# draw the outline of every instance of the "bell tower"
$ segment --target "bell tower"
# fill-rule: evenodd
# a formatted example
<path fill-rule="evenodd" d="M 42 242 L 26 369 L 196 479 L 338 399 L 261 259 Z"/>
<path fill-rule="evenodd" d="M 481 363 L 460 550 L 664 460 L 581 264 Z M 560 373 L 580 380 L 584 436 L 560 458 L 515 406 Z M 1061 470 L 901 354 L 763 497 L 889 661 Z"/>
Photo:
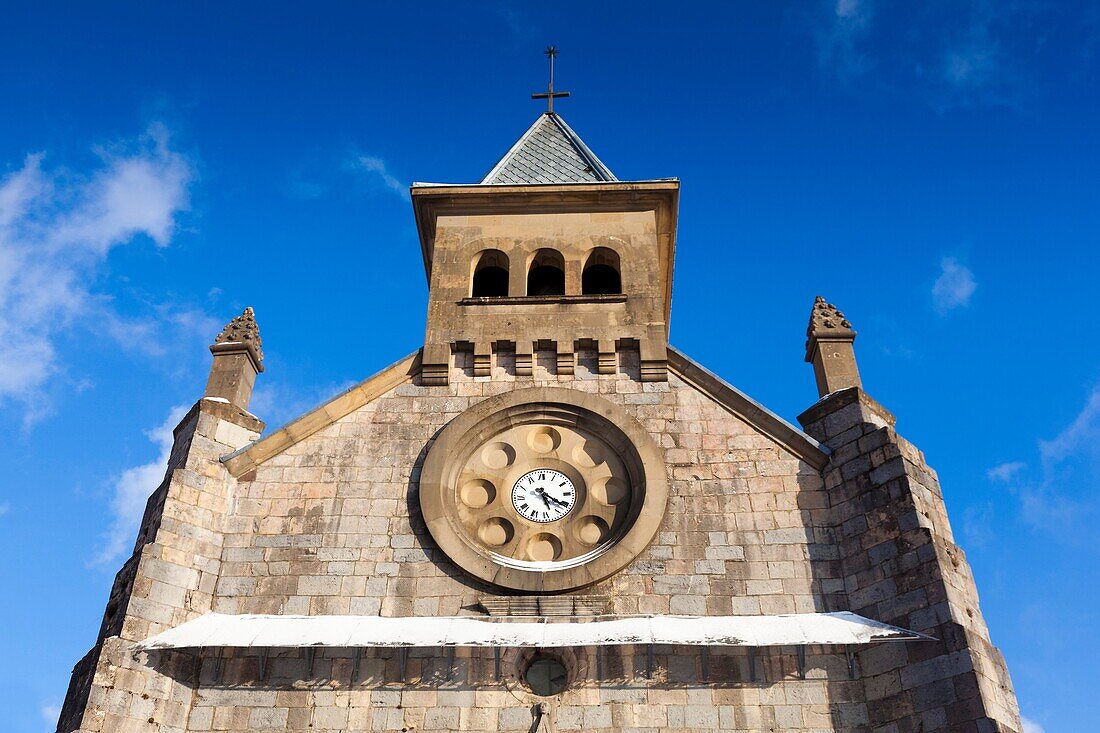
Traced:
<path fill-rule="evenodd" d="M 413 184 L 412 195 L 430 293 L 423 361 L 424 384 L 445 385 L 456 354 L 472 352 L 473 376 L 488 377 L 500 354 L 514 353 L 515 377 L 531 376 L 535 354 L 553 353 L 553 369 L 560 375 L 573 374 L 578 349 L 596 350 L 599 373 L 615 373 L 621 352 L 636 351 L 641 381 L 667 380 L 667 345 L 679 184 L 676 179 L 619 181 L 556 112 L 545 112 L 478 184 Z"/>

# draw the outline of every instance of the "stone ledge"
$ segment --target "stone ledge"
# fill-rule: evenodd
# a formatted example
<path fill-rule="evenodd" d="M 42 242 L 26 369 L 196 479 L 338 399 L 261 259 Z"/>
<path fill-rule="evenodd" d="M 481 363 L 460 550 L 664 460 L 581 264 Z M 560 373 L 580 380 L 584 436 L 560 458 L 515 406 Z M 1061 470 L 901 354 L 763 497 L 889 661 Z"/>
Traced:
<path fill-rule="evenodd" d="M 821 420 L 828 415 L 852 404 L 858 404 L 866 408 L 892 427 L 896 425 L 896 417 L 888 410 L 859 387 L 850 387 L 827 395 L 797 417 L 798 422 L 805 427 Z"/>
<path fill-rule="evenodd" d="M 610 294 L 604 295 L 586 294 L 580 295 L 575 294 L 571 295 L 523 296 L 468 297 L 459 301 L 460 306 L 483 306 L 506 305 L 510 306 L 523 305 L 556 305 L 616 303 L 625 303 L 628 295 L 622 294 Z"/>
<path fill-rule="evenodd" d="M 199 402 L 200 409 L 206 413 L 239 426 L 256 433 L 261 433 L 265 426 L 264 422 L 250 413 L 228 402 L 218 398 L 202 397 Z"/>

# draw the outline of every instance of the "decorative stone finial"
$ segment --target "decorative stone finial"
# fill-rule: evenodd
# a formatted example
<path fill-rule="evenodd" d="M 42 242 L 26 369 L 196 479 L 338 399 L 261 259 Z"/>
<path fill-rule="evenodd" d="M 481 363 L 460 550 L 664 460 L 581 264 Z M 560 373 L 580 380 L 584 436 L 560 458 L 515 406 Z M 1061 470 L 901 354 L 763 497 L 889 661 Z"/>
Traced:
<path fill-rule="evenodd" d="M 246 307 L 242 314 L 231 320 L 218 335 L 215 340 L 216 344 L 240 342 L 251 345 L 255 351 L 258 360 L 262 363 L 263 358 L 262 343 L 253 307 Z"/>
<path fill-rule="evenodd" d="M 826 302 L 823 296 L 818 295 L 811 312 L 810 320 L 807 330 L 808 337 L 828 331 L 838 332 L 845 331 L 850 331 L 854 334 L 851 323 L 847 320 L 842 312 L 837 309 L 835 305 Z"/>
<path fill-rule="evenodd" d="M 249 306 L 243 313 L 230 321 L 217 336 L 210 349 L 214 357 L 204 397 L 226 401 L 243 410 L 247 410 L 256 375 L 263 371 L 263 361 L 262 342 L 253 309 Z"/>
<path fill-rule="evenodd" d="M 813 364 L 820 397 L 842 389 L 862 386 L 855 358 L 853 344 L 857 335 L 850 322 L 836 306 L 827 302 L 822 296 L 817 296 L 811 312 L 807 333 L 805 360 Z"/>

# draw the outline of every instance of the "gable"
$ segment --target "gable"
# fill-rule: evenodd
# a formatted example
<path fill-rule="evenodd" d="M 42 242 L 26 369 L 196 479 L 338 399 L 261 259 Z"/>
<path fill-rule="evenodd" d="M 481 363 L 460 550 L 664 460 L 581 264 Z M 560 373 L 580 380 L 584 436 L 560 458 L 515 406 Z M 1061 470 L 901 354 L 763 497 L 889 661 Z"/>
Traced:
<path fill-rule="evenodd" d="M 812 559 L 827 556 L 830 538 L 816 529 L 827 524 L 828 503 L 820 473 L 805 457 L 822 458 L 812 443 L 793 432 L 779 439 L 788 425 L 715 377 L 711 383 L 683 358 L 664 383 L 637 382 L 638 352 L 621 352 L 616 374 L 598 374 L 595 352 L 579 353 L 574 376 L 565 382 L 538 365 L 532 378 L 515 378 L 507 358 L 498 359 L 489 378 L 468 378 L 461 363 L 455 366 L 449 387 L 423 386 L 414 377 L 414 361 L 402 362 L 272 435 L 249 448 L 263 459 L 253 464 L 247 448 L 228 461 L 241 461 L 223 569 L 212 610 L 223 613 L 455 615 L 499 588 L 470 581 L 451 556 L 427 538 L 421 491 L 426 459 L 445 427 L 519 390 L 568 391 L 583 396 L 597 411 L 601 402 L 632 419 L 653 441 L 671 490 L 655 536 L 624 569 L 587 587 L 608 600 L 614 613 L 736 614 L 793 613 L 817 608 L 813 579 L 824 572 Z M 768 569 L 757 578 L 743 577 L 748 567 Z"/>

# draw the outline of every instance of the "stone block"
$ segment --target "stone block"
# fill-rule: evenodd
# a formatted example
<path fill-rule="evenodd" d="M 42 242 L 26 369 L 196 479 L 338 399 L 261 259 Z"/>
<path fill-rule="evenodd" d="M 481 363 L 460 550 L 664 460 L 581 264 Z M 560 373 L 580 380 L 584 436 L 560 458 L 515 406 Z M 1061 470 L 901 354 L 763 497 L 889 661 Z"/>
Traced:
<path fill-rule="evenodd" d="M 457 707 L 436 707 L 425 712 L 423 723 L 424 730 L 439 730 L 450 731 L 457 730 L 460 723 L 460 709 Z"/>
<path fill-rule="evenodd" d="M 280 730 L 285 729 L 287 721 L 288 711 L 284 708 L 264 707 L 266 708 L 250 708 L 248 723 L 250 730 Z"/>
<path fill-rule="evenodd" d="M 498 720 L 499 730 L 506 731 L 527 731 L 531 728 L 534 718 L 532 711 L 529 707 L 524 706 L 520 707 L 510 707 L 498 710 Z"/>
<path fill-rule="evenodd" d="M 973 665 L 969 651 L 964 650 L 934 657 L 925 661 L 917 662 L 906 666 L 901 672 L 902 689 L 909 690 L 940 680 L 973 671 Z"/>

